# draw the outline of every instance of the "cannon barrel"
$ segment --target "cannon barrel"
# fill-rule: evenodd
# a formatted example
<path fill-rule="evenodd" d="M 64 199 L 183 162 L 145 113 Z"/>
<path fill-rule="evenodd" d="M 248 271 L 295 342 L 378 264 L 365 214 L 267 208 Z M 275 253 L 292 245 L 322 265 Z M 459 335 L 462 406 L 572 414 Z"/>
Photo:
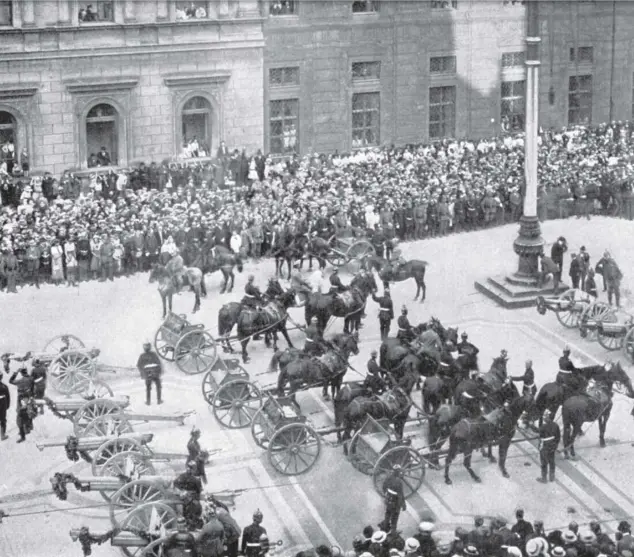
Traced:
<path fill-rule="evenodd" d="M 147 540 L 130 532 L 125 531 L 121 531 L 112 538 L 111 545 L 114 547 L 146 547 L 148 544 Z M 69 533 L 72 541 L 78 541 L 81 529 L 77 528 L 73 528 Z M 98 536 L 106 534 L 103 532 L 95 534 Z M 92 531 L 90 535 L 95 535 Z"/>
<path fill-rule="evenodd" d="M 108 441 L 118 438 L 120 436 L 107 436 L 105 437 L 88 437 L 78 438 L 77 443 L 77 450 L 82 451 L 90 451 L 95 450 Z M 154 434 L 150 433 L 129 433 L 122 437 L 129 439 L 134 439 L 142 444 L 146 444 L 152 441 Z M 44 441 L 36 444 L 37 448 L 40 450 L 51 447 L 65 447 L 68 441 L 67 439 L 62 440 Z"/>
<path fill-rule="evenodd" d="M 77 398 L 72 398 L 56 400 L 48 399 L 36 399 L 35 403 L 41 406 L 49 404 L 58 411 L 62 412 L 78 412 L 88 401 L 87 399 L 80 397 Z M 106 399 L 120 408 L 125 408 L 129 406 L 130 402 L 128 395 L 115 397 Z"/>
<path fill-rule="evenodd" d="M 127 479 L 123 477 L 105 476 L 78 476 L 73 478 L 80 483 L 82 489 L 89 491 L 102 491 L 106 492 L 111 491 L 116 491 L 128 483 Z M 143 476 L 142 479 L 166 486 L 170 485 L 173 480 L 172 478 L 164 476 Z M 56 483 L 52 477 L 50 480 L 52 484 Z"/>
<path fill-rule="evenodd" d="M 151 421 L 170 422 L 176 422 L 184 426 L 184 420 L 191 415 L 195 414 L 195 410 L 171 416 L 165 415 L 139 414 L 127 413 L 115 413 L 107 415 L 115 419 L 119 417 L 128 419 L 129 420 L 149 422 Z"/>

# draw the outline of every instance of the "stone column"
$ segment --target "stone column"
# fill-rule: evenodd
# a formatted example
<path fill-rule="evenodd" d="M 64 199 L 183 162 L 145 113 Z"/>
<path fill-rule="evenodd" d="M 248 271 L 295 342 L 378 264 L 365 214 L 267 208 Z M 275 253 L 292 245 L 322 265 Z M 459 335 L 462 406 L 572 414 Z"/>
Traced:
<path fill-rule="evenodd" d="M 35 21 L 34 0 L 24 0 L 21 2 L 22 6 L 22 25 L 25 27 L 35 26 Z"/>
<path fill-rule="evenodd" d="M 58 19 L 59 23 L 71 24 L 71 17 L 70 6 L 68 0 L 58 0 Z"/>
<path fill-rule="evenodd" d="M 543 249 L 544 242 L 541 236 L 540 225 L 537 214 L 537 162 L 539 119 L 539 46 L 540 42 L 539 29 L 538 0 L 529 0 L 526 5 L 527 16 L 526 59 L 526 89 L 525 100 L 526 104 L 525 117 L 525 179 L 526 185 L 524 196 L 523 215 L 520 220 L 520 229 L 519 234 L 513 245 L 515 253 L 519 256 L 519 263 L 516 275 L 524 277 L 535 277 L 538 272 L 538 255 Z"/>

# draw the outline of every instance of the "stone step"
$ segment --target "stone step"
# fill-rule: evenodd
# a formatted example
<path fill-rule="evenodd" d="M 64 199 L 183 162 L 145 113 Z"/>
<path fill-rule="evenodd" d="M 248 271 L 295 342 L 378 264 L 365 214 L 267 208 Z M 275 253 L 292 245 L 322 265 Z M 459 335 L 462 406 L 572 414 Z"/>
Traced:
<path fill-rule="evenodd" d="M 552 282 L 547 283 L 546 288 L 537 288 L 536 281 L 528 282 L 520 282 L 513 276 L 494 276 L 487 278 L 487 282 L 497 289 L 502 291 L 508 296 L 513 298 L 518 297 L 522 298 L 528 296 L 546 295 L 545 292 L 555 293 L 552 287 Z M 565 284 L 560 284 L 557 289 L 558 293 L 569 289 Z"/>
<path fill-rule="evenodd" d="M 506 281 L 504 277 L 489 277 L 484 281 L 477 281 L 473 284 L 477 290 L 503 307 L 510 309 L 519 309 L 523 308 L 534 307 L 538 296 L 551 296 L 561 293 L 569 288 L 564 284 L 559 285 L 556 292 L 552 287 L 552 285 L 539 289 L 531 285 L 524 288 L 516 284 L 512 284 Z"/>

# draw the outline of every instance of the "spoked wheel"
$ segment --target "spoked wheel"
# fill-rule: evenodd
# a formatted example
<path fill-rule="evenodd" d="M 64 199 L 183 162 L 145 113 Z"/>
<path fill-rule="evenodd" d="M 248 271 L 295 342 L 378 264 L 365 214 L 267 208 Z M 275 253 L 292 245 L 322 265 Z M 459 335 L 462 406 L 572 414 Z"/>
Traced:
<path fill-rule="evenodd" d="M 187 374 L 192 375 L 206 372 L 211 370 L 218 356 L 216 341 L 209 332 L 202 330 L 191 330 L 181 337 L 178 341 L 174 349 L 175 361 L 180 370 Z"/>
<path fill-rule="evenodd" d="M 108 437 L 124 435 L 129 433 L 133 433 L 133 428 L 126 416 L 119 413 L 117 414 L 110 414 L 98 417 L 85 426 L 83 433 L 84 436 L 91 437 Z"/>
<path fill-rule="evenodd" d="M 252 383 L 243 379 L 238 379 L 224 384 L 220 387 L 213 397 L 212 402 L 212 409 L 217 420 L 223 425 L 231 429 L 238 429 L 250 426 L 254 416 L 258 410 L 262 405 L 262 395 L 259 389 Z"/>
<path fill-rule="evenodd" d="M 355 468 L 365 475 L 372 475 L 376 462 L 377 457 L 376 453 L 369 448 L 362 438 L 362 433 L 361 430 L 355 433 L 349 445 L 348 452 L 348 458 L 353 466 Z"/>
<path fill-rule="evenodd" d="M 623 344 L 623 348 L 625 355 L 630 362 L 634 364 L 634 327 L 630 327 L 624 339 Z"/>
<path fill-rule="evenodd" d="M 267 413 L 267 405 L 268 401 L 266 401 L 262 407 L 258 409 L 253 418 L 251 425 L 251 430 L 252 436 L 257 445 L 266 450 L 268 450 L 271 439 L 275 431 L 275 428 Z"/>
<path fill-rule="evenodd" d="M 347 251 L 348 263 L 349 270 L 355 273 L 359 271 L 365 258 L 376 254 L 376 250 L 372 244 L 366 240 L 361 240 L 352 244 Z"/>
<path fill-rule="evenodd" d="M 114 396 L 114 393 L 110 386 L 104 381 L 98 379 L 91 382 L 86 391 L 82 392 L 82 397 L 89 399 L 97 399 L 110 398 Z"/>
<path fill-rule="evenodd" d="M 111 414 L 121 412 L 122 407 L 119 402 L 109 399 L 98 398 L 87 402 L 77 411 L 73 420 L 74 436 L 81 437 L 86 436 L 85 431 L 86 427 L 96 418 Z"/>
<path fill-rule="evenodd" d="M 212 406 L 214 396 L 218 388 L 218 385 L 213 375 L 213 371 L 209 371 L 203 376 L 202 386 L 202 390 L 203 396 L 208 405 Z"/>
<path fill-rule="evenodd" d="M 267 451 L 270 464 L 280 473 L 286 475 L 297 475 L 302 474 L 310 470 L 318 460 L 321 449 L 321 439 L 314 429 L 303 423 L 290 423 L 275 431 L 272 437 Z"/>
<path fill-rule="evenodd" d="M 96 363 L 85 350 L 67 350 L 55 357 L 51 363 L 48 371 L 49 383 L 59 393 L 68 395 L 85 391 L 89 385 L 96 377 Z"/>
<path fill-rule="evenodd" d="M 140 505 L 132 509 L 120 524 L 120 528 L 124 530 L 127 528 L 148 532 L 152 539 L 150 543 L 143 548 L 131 548 L 121 547 L 123 553 L 128 557 L 137 557 L 141 555 L 158 557 L 163 555 L 161 540 L 167 531 L 175 529 L 178 516 L 177 512 L 169 505 L 159 502 L 152 502 Z M 154 548 L 150 548 L 151 543 L 155 543 Z"/>
<path fill-rule="evenodd" d="M 131 452 L 145 453 L 146 450 L 142 444 L 135 439 L 127 437 L 117 437 L 104 442 L 95 452 L 92 456 L 91 468 L 93 476 L 102 476 L 101 468 L 114 456 L 120 453 Z"/>
<path fill-rule="evenodd" d="M 127 548 L 127 551 L 130 552 L 132 557 L 164 557 L 163 545 L 169 540 L 170 536 L 164 536 L 153 541 L 144 548 L 140 548 L 136 550 L 131 550 L 131 548 Z"/>
<path fill-rule="evenodd" d="M 332 265 L 337 268 L 341 267 L 347 263 L 347 258 L 342 254 L 334 252 L 329 252 L 326 256 L 326 260 Z"/>
<path fill-rule="evenodd" d="M 69 334 L 55 336 L 50 340 L 49 340 L 44 347 L 43 352 L 51 354 L 58 354 L 64 351 L 71 350 L 80 350 L 86 347 L 83 342 L 79 337 Z"/>
<path fill-rule="evenodd" d="M 103 477 L 125 477 L 133 480 L 141 478 L 143 476 L 152 476 L 157 473 L 150 459 L 142 453 L 137 451 L 123 451 L 112 456 L 98 469 L 99 475 Z M 100 494 L 108 503 L 111 499 L 112 492 L 108 492 L 100 491 Z"/>
<path fill-rule="evenodd" d="M 111 500 L 111 504 L 109 509 L 110 517 L 113 527 L 116 527 L 124 522 L 126 518 L 134 508 L 147 504 L 170 500 L 170 494 L 167 488 L 167 482 L 163 484 L 155 479 L 149 480 L 141 478 L 127 483 L 112 495 Z"/>
<path fill-rule="evenodd" d="M 597 337 L 600 345 L 607 350 L 612 351 L 620 350 L 623 345 L 625 333 L 624 328 L 620 327 L 613 329 L 609 327 L 604 327 L 603 323 L 600 322 L 597 331 Z"/>
<path fill-rule="evenodd" d="M 575 300 L 576 291 L 572 288 L 559 296 L 560 303 L 559 307 L 563 308 L 556 312 L 557 318 L 562 325 L 567 328 L 578 328 L 581 316 L 580 312 L 575 310 L 576 305 Z"/>
<path fill-rule="evenodd" d="M 382 454 L 376 464 L 373 473 L 373 480 L 376 491 L 383 496 L 383 484 L 388 475 L 392 473 L 394 465 L 401 465 L 400 477 L 403 483 L 403 491 L 405 498 L 408 498 L 418 491 L 423 481 L 425 473 L 425 465 L 423 460 L 417 451 L 408 447 L 402 446 L 393 448 Z"/>
<path fill-rule="evenodd" d="M 167 361 L 174 361 L 174 346 L 172 343 L 172 339 L 168 337 L 173 336 L 164 331 L 163 327 L 159 327 L 155 335 L 154 342 L 154 346 L 158 355 Z"/>

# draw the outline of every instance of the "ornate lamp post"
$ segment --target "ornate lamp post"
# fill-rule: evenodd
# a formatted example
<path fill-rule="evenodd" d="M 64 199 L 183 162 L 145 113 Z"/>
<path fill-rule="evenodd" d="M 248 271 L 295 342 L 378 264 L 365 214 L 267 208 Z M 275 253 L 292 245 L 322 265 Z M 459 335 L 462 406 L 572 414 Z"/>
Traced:
<path fill-rule="evenodd" d="M 525 100 L 526 104 L 525 145 L 525 153 L 524 170 L 526 186 L 524 195 L 523 214 L 520 220 L 520 229 L 519 234 L 513 245 L 515 253 L 519 256 L 518 270 L 515 275 L 519 278 L 535 278 L 538 272 L 538 255 L 542 251 L 544 242 L 541 236 L 540 224 L 537 214 L 537 192 L 538 186 L 537 167 L 538 133 L 539 125 L 538 121 L 539 107 L 538 99 L 539 89 L 539 45 L 541 41 L 539 37 L 539 0 L 528 0 L 526 4 L 527 21 L 526 52 L 526 89 Z"/>

